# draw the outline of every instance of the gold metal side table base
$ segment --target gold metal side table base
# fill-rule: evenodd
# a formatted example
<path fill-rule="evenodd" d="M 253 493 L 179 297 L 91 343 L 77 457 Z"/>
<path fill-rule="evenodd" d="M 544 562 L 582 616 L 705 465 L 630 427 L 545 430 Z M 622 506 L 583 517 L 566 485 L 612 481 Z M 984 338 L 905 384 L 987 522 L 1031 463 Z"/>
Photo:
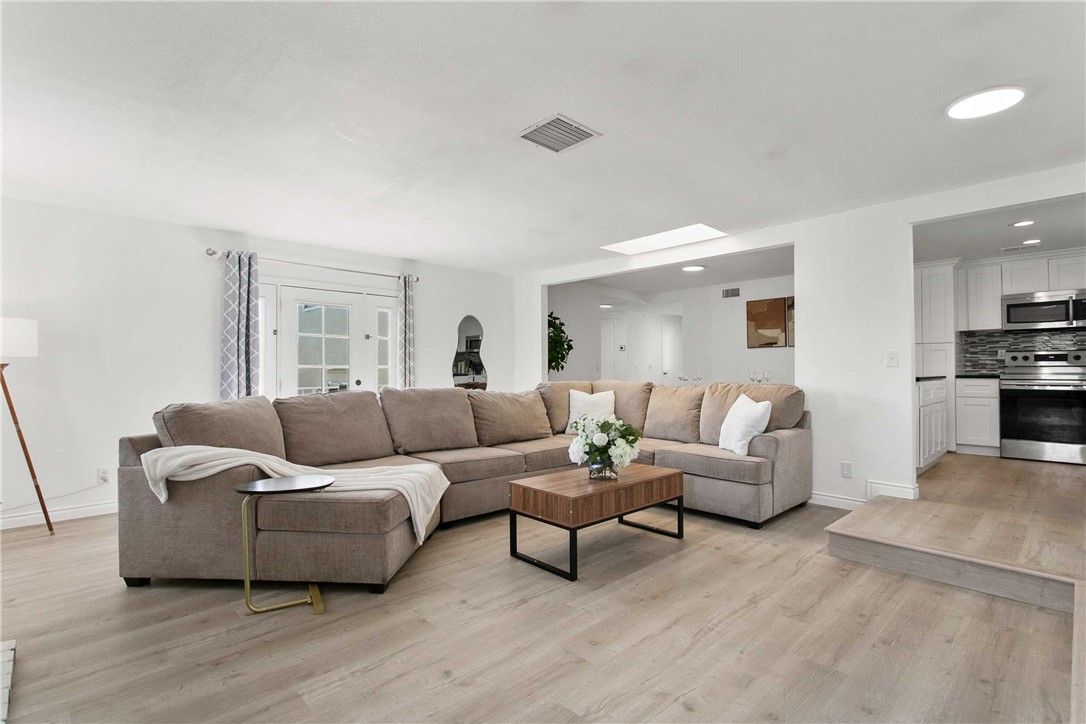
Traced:
<path fill-rule="evenodd" d="M 262 613 L 302 605 L 312 605 L 314 615 L 323 614 L 325 609 L 319 588 L 316 583 L 308 583 L 309 595 L 304 598 L 261 607 L 253 605 L 251 597 L 250 551 L 248 531 L 248 502 L 259 495 L 253 494 L 245 497 L 241 505 L 241 511 L 245 604 L 251 613 Z"/>

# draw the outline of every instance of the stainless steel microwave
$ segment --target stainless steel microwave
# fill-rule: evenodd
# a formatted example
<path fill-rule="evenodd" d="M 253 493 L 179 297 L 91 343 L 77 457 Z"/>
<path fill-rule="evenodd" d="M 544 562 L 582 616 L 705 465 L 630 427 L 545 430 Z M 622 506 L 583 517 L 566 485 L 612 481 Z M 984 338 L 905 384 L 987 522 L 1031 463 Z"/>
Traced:
<path fill-rule="evenodd" d="M 1002 296 L 1002 329 L 1008 330 L 1066 329 L 1086 326 L 1086 289 L 1079 290 L 1040 292 L 1024 294 L 1006 295 Z"/>

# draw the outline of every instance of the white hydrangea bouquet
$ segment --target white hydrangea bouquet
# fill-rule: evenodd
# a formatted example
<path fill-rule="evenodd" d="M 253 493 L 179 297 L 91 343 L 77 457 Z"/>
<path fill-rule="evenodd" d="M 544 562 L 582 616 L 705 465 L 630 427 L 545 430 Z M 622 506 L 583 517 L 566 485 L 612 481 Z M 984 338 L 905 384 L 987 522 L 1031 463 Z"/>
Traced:
<path fill-rule="evenodd" d="M 573 422 L 571 426 L 576 435 L 569 448 L 570 461 L 578 465 L 588 462 L 590 479 L 614 479 L 618 477 L 617 469 L 625 468 L 639 456 L 639 441 L 643 434 L 612 414 L 603 417 L 587 416 Z"/>

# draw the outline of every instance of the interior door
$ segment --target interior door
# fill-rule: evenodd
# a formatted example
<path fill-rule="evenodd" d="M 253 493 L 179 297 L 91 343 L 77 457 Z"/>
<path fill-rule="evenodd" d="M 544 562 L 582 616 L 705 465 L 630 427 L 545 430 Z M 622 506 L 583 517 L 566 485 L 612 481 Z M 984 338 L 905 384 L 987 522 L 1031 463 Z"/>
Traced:
<path fill-rule="evenodd" d="M 278 339 L 280 369 L 278 396 L 289 396 L 341 391 L 351 389 L 375 389 L 374 385 L 366 385 L 366 294 L 283 286 L 280 290 L 280 323 Z"/>
<path fill-rule="evenodd" d="M 681 334 L 679 325 L 665 321 L 662 325 L 662 384 L 679 384 L 677 377 L 677 372 L 681 367 Z"/>
<path fill-rule="evenodd" d="M 615 379 L 615 357 L 616 353 L 615 342 L 615 320 L 601 320 L 601 352 L 600 379 Z"/>

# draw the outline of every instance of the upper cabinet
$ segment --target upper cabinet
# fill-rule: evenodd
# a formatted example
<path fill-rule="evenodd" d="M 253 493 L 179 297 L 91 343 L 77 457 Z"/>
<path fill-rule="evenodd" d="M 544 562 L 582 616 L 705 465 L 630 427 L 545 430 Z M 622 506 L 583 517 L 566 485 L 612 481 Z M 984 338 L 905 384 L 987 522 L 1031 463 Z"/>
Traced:
<path fill-rule="evenodd" d="M 1003 293 L 1001 264 L 990 264 L 982 266 L 972 267 L 965 269 L 966 288 L 965 295 L 967 308 L 965 330 L 1000 329 L 1002 320 L 1001 299 Z"/>
<path fill-rule="evenodd" d="M 1048 260 L 1041 258 L 1030 258 L 1002 262 L 1002 293 L 1007 295 L 1013 294 L 1049 291 L 1049 267 Z"/>
<path fill-rule="evenodd" d="M 949 343 L 954 341 L 955 325 L 954 284 L 954 263 L 919 267 L 919 295 L 920 301 L 919 328 L 916 340 L 921 343 Z"/>
<path fill-rule="evenodd" d="M 1054 291 L 1086 289 L 1086 255 L 1079 255 L 1049 259 L 1048 266 L 1049 290 Z"/>

